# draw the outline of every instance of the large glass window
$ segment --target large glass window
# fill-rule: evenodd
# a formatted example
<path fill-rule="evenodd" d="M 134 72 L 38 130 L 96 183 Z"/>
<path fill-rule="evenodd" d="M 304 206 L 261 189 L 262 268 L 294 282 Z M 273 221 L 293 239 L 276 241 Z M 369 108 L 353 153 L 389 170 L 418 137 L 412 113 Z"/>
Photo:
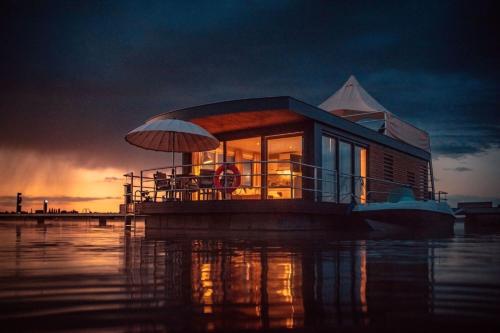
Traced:
<path fill-rule="evenodd" d="M 192 164 L 194 165 L 193 170 L 196 175 L 200 175 L 200 172 L 203 173 L 201 170 L 210 171 L 214 172 L 218 166 L 223 163 L 223 142 L 221 142 L 218 148 L 214 150 L 210 151 L 200 152 L 196 152 L 192 154 Z"/>
<path fill-rule="evenodd" d="M 367 161 L 366 156 L 366 148 L 355 146 L 354 166 L 355 186 L 355 196 L 357 201 L 362 203 L 366 203 L 366 174 L 367 170 L 366 161 Z"/>
<path fill-rule="evenodd" d="M 301 170 L 303 137 L 301 135 L 273 138 L 267 138 L 267 158 L 268 162 L 267 167 L 267 198 L 272 199 L 293 199 L 302 197 L 302 168 Z"/>
<path fill-rule="evenodd" d="M 261 166 L 260 162 L 261 158 L 261 137 L 254 137 L 237 140 L 227 141 L 226 144 L 226 161 L 234 164 L 241 174 L 241 184 L 239 188 L 232 193 L 232 199 L 261 199 Z"/>
<path fill-rule="evenodd" d="M 343 203 L 347 203 L 351 202 L 352 190 L 352 145 L 349 143 L 340 141 L 339 146 L 339 172 L 340 186 L 339 201 Z"/>
<path fill-rule="evenodd" d="M 322 195 L 321 197 L 322 201 L 335 202 L 337 194 L 336 187 L 337 187 L 336 180 L 336 141 L 333 137 L 323 136 L 322 139 L 322 169 L 321 173 L 322 183 Z"/>
<path fill-rule="evenodd" d="M 220 194 L 212 190 L 214 186 L 214 177 L 215 171 L 223 162 L 223 143 L 222 141 L 217 149 L 210 151 L 192 153 L 193 172 L 198 178 L 198 185 L 200 189 L 199 193 L 194 194 L 194 197 L 201 200 L 210 199 L 215 199 L 220 197 Z"/>

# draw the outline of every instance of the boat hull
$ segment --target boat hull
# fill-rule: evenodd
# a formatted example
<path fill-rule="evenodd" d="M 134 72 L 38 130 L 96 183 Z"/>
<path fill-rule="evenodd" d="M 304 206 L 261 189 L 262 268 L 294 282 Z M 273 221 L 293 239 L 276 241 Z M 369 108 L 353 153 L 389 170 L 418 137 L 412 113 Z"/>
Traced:
<path fill-rule="evenodd" d="M 427 230 L 431 229 L 436 230 L 452 230 L 456 218 L 451 214 L 439 212 L 414 209 L 391 209 L 389 210 L 373 210 L 357 211 L 353 212 L 353 215 L 369 224 L 374 230 L 390 230 L 395 231 L 412 229 L 419 230 Z"/>

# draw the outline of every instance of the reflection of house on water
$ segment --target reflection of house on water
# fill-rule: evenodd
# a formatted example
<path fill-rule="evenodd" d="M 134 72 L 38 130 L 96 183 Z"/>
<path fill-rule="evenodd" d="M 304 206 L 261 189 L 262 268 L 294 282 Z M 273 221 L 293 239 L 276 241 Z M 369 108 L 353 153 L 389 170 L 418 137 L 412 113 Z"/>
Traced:
<path fill-rule="evenodd" d="M 125 262 L 132 284 L 148 285 L 146 293 L 154 296 L 160 307 L 174 305 L 189 309 L 186 321 L 192 329 L 238 329 L 285 328 L 349 325 L 364 325 L 368 323 L 366 252 L 364 244 L 360 242 L 336 242 L 320 250 L 314 248 L 312 242 L 291 244 L 283 246 L 261 242 L 247 243 L 210 240 L 156 241 L 144 241 L 129 245 L 133 254 L 126 255 Z"/>
<path fill-rule="evenodd" d="M 427 241 L 402 241 L 388 246 L 382 246 L 376 243 L 368 247 L 368 252 L 366 269 L 368 273 L 367 294 L 367 301 L 370 309 L 369 316 L 372 323 L 383 324 L 393 324 L 397 322 L 406 323 L 417 320 L 426 320 L 433 311 L 435 299 L 433 290 L 434 278 L 434 258 L 432 244 Z"/>

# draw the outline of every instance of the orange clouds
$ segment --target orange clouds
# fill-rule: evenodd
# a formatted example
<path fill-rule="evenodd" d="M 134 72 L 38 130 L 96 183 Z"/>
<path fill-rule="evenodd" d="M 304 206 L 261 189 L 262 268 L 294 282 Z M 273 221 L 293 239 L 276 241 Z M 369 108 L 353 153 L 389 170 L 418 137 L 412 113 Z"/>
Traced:
<path fill-rule="evenodd" d="M 122 194 L 123 190 L 121 181 L 124 171 L 116 168 L 90 168 L 78 165 L 71 155 L 55 154 L 44 154 L 37 152 L 0 149 L 0 176 L 2 180 L 0 186 L 0 196 L 15 196 L 17 192 L 22 192 L 25 197 L 36 197 L 52 199 L 49 203 L 49 207 L 69 210 L 73 209 L 80 210 L 85 208 L 95 211 L 118 211 L 118 206 L 122 201 Z M 23 210 L 40 209 L 42 204 L 32 200 L 24 200 Z M 14 210 L 15 201 L 9 204 L 8 200 L 1 200 L 0 205 L 0 210 Z"/>

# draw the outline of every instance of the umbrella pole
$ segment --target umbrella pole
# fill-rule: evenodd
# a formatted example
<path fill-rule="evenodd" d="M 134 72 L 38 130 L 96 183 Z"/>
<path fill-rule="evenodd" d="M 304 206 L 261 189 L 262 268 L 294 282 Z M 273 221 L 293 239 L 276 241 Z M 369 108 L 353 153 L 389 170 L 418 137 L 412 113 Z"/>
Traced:
<path fill-rule="evenodd" d="M 175 178 L 176 173 L 175 156 L 175 134 L 174 132 L 173 139 L 172 156 L 172 172 Z"/>
<path fill-rule="evenodd" d="M 175 202 L 176 196 L 175 188 L 176 186 L 176 175 L 175 156 L 175 132 L 173 136 L 172 156 L 172 172 L 173 178 L 172 189 L 172 193 L 173 199 Z"/>

